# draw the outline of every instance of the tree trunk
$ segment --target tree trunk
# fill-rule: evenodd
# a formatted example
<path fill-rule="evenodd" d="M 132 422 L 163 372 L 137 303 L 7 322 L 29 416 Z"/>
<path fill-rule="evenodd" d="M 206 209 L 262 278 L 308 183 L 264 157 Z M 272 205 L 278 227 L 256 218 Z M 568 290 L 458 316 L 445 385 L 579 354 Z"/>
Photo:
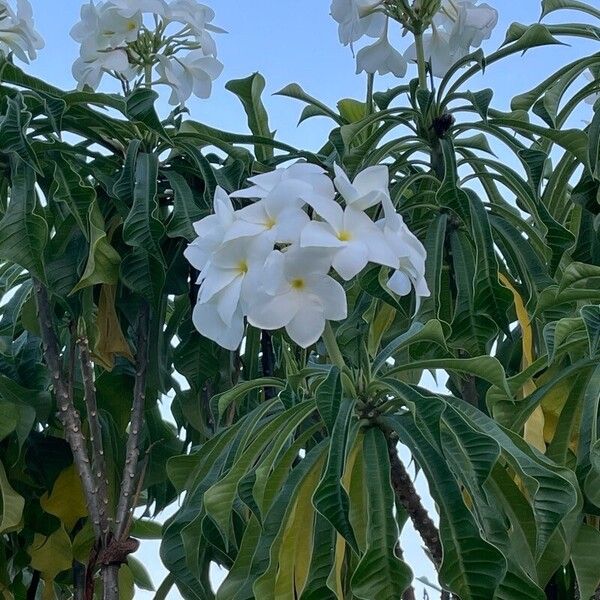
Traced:
<path fill-rule="evenodd" d="M 103 585 L 103 600 L 119 600 L 119 585 L 118 583 L 119 565 L 104 565 L 101 570 Z"/>

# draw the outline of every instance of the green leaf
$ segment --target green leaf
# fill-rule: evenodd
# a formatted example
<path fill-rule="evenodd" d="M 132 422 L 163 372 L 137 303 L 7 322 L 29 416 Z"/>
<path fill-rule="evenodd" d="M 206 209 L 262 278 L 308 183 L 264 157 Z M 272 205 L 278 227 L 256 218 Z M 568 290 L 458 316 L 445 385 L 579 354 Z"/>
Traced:
<path fill-rule="evenodd" d="M 130 535 L 135 538 L 143 540 L 161 540 L 163 526 L 159 522 L 146 519 L 134 519 L 132 525 Z"/>
<path fill-rule="evenodd" d="M 89 207 L 89 230 L 88 234 L 89 246 L 88 258 L 85 270 L 80 280 L 70 293 L 73 294 L 80 290 L 100 283 L 114 285 L 118 283 L 119 268 L 121 261 L 119 253 L 113 248 L 108 240 L 103 216 L 95 200 Z"/>
<path fill-rule="evenodd" d="M 15 491 L 11 486 L 8 480 L 3 464 L 0 461 L 0 534 L 14 530 L 20 525 L 25 503 L 24 498 Z"/>
<path fill-rule="evenodd" d="M 2 401 L 0 401 L 0 441 L 1 441 L 10 435 L 16 428 L 19 417 L 19 414 L 17 408 L 14 404 Z"/>
<path fill-rule="evenodd" d="M 367 548 L 352 576 L 351 583 L 353 594 L 359 598 L 370 600 L 374 598 L 385 600 L 397 600 L 412 581 L 412 573 L 409 567 L 394 554 L 399 535 L 397 524 L 393 511 L 395 499 L 390 479 L 390 467 L 388 447 L 384 434 L 380 429 L 373 427 L 365 432 L 363 448 L 364 470 L 369 474 L 366 478 L 367 486 L 368 510 Z"/>
<path fill-rule="evenodd" d="M 133 204 L 129 214 L 125 220 L 123 228 L 123 237 L 125 242 L 132 247 L 143 249 L 164 265 L 164 260 L 160 246 L 160 240 L 164 234 L 164 228 L 158 216 L 157 188 L 158 168 L 158 159 L 154 154 L 140 153 L 137 157 Z"/>
<path fill-rule="evenodd" d="M 248 118 L 248 124 L 251 131 L 254 135 L 260 136 L 266 138 L 272 138 L 274 137 L 269 128 L 268 115 L 261 99 L 261 95 L 265 88 L 265 81 L 262 75 L 255 73 L 247 78 L 230 81 L 225 85 L 226 89 L 234 93 L 241 101 Z M 255 148 L 256 155 L 259 161 L 264 162 L 273 157 L 273 148 L 269 146 L 256 143 Z"/>
<path fill-rule="evenodd" d="M 580 598 L 589 598 L 594 595 L 600 584 L 600 531 L 591 525 L 582 524 L 579 529 L 571 550 L 571 558 L 579 587 Z"/>
<path fill-rule="evenodd" d="M 591 357 L 596 357 L 600 352 L 600 304 L 581 307 L 581 315 L 583 319 L 587 333 L 589 342 L 590 354 Z"/>
<path fill-rule="evenodd" d="M 126 99 L 126 112 L 132 121 L 141 122 L 164 137 L 168 139 L 168 137 L 155 110 L 154 105 L 159 96 L 155 90 L 144 87 L 137 87 L 134 91 L 129 94 Z"/>
<path fill-rule="evenodd" d="M 430 320 L 424 325 L 418 322 L 414 322 L 407 331 L 396 338 L 377 355 L 372 365 L 372 371 L 374 375 L 385 365 L 387 360 L 402 350 L 415 343 L 422 342 L 431 342 L 436 344 L 443 348 L 446 348 L 445 338 L 442 326 L 440 322 L 436 320 Z"/>
<path fill-rule="evenodd" d="M 597 9 L 584 2 L 577 0 L 542 0 L 542 13 L 541 18 L 545 17 L 549 14 L 556 11 L 565 9 L 568 10 L 577 10 L 591 15 L 597 18 L 600 18 L 600 10 Z M 582 598 L 586 598 L 591 594 L 586 595 L 582 593 Z"/>
<path fill-rule="evenodd" d="M 340 125 L 344 122 L 335 112 L 319 101 L 305 92 L 299 85 L 294 83 L 287 86 L 278 91 L 273 95 L 278 95 L 293 98 L 301 101 L 307 103 L 312 110 L 311 116 L 321 115 L 330 117 Z"/>
<path fill-rule="evenodd" d="M 417 415 L 393 418 L 385 417 L 385 423 L 393 430 L 397 431 L 402 441 L 409 447 L 420 467 L 426 475 L 432 495 L 440 509 L 440 532 L 443 548 L 443 562 L 439 573 L 440 581 L 443 587 L 453 592 L 463 600 L 489 600 L 499 586 L 506 572 L 506 559 L 496 547 L 481 538 L 479 527 L 464 502 L 461 490 L 444 457 L 431 441 L 433 422 L 436 418 L 436 411 L 429 408 L 428 413 L 424 414 L 425 406 L 420 406 L 423 417 L 417 420 Z M 428 419 L 432 421 L 431 425 L 425 424 Z"/>
<path fill-rule="evenodd" d="M 31 113 L 25 111 L 25 106 L 21 95 L 17 94 L 16 98 L 7 98 L 7 110 L 5 115 L 0 121 L 0 145 L 3 153 L 10 155 L 12 160 L 19 159 L 34 171 L 41 173 L 37 156 L 33 150 L 29 141 L 26 136 L 26 133 L 31 121 Z"/>
<path fill-rule="evenodd" d="M 216 405 L 218 408 L 218 415 L 220 421 L 231 404 L 243 398 L 253 390 L 268 387 L 280 388 L 281 389 L 285 387 L 285 381 L 275 378 L 260 378 L 251 381 L 239 383 L 231 389 L 214 396 L 211 400 L 211 405 Z"/>
<path fill-rule="evenodd" d="M 326 518 L 357 552 L 358 550 L 357 543 L 349 519 L 349 501 L 348 496 L 341 483 L 346 457 L 346 453 L 348 442 L 348 433 L 353 414 L 354 402 L 345 398 L 341 403 L 331 437 L 328 459 L 325 471 L 313 497 L 313 503 L 317 511 Z"/>
<path fill-rule="evenodd" d="M 334 428 L 342 400 L 342 386 L 340 372 L 337 367 L 332 366 L 327 377 L 319 386 L 316 391 L 316 402 L 319 413 L 328 430 L 331 434 Z"/>
<path fill-rule="evenodd" d="M 167 226 L 167 235 L 172 238 L 180 237 L 185 239 L 189 242 L 195 239 L 196 235 L 193 224 L 201 219 L 204 215 L 200 207 L 196 203 L 192 191 L 185 178 L 179 173 L 172 171 L 166 171 L 165 175 L 169 182 L 170 186 L 173 191 L 173 211 L 172 216 Z"/>
<path fill-rule="evenodd" d="M 165 278 L 165 271 L 163 265 L 152 255 L 140 248 L 136 248 L 135 250 L 125 256 L 121 263 L 120 273 L 123 284 L 131 290 L 139 294 L 157 306 L 164 286 Z"/>
<path fill-rule="evenodd" d="M 452 358 L 440 359 L 416 360 L 404 365 L 397 366 L 392 369 L 386 374 L 388 377 L 398 372 L 415 369 L 442 369 L 446 370 L 472 374 L 492 384 L 505 390 L 509 397 L 512 395 L 507 383 L 505 371 L 502 365 L 497 358 L 489 356 L 481 356 L 479 357 L 464 359 L 456 359 Z"/>
<path fill-rule="evenodd" d="M 261 428 L 260 432 L 255 436 L 250 444 L 241 453 L 226 475 L 206 492 L 204 498 L 205 507 L 208 514 L 213 520 L 226 540 L 229 534 L 232 509 L 238 484 L 263 451 L 268 444 L 272 442 L 272 438 L 282 430 L 291 435 L 297 426 L 315 410 L 314 402 L 304 402 L 281 414 Z"/>
<path fill-rule="evenodd" d="M 92 205 L 95 201 L 96 195 L 94 188 L 87 184 L 73 167 L 73 165 L 66 160 L 58 153 L 53 153 L 52 161 L 54 166 L 53 180 L 50 193 L 53 199 L 66 205 L 76 221 L 81 231 L 84 235 L 88 236 L 88 216 Z"/>
<path fill-rule="evenodd" d="M 45 220 L 37 212 L 37 202 L 35 186 L 35 175 L 32 169 L 20 161 L 14 160 L 10 162 L 12 172 L 10 198 L 7 209 L 0 223 L 0 254 L 3 260 L 14 262 L 27 270 L 42 282 L 46 281 L 43 253 L 48 239 L 48 227 Z"/>
<path fill-rule="evenodd" d="M 127 565 L 131 571 L 135 585 L 142 590 L 153 591 L 155 590 L 155 588 L 150 575 L 141 561 L 130 555 L 127 559 Z"/>

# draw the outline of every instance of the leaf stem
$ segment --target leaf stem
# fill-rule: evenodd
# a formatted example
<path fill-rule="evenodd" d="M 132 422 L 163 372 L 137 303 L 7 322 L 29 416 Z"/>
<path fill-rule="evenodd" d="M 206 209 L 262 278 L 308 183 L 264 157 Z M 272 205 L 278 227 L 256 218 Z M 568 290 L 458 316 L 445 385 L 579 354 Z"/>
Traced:
<path fill-rule="evenodd" d="M 343 356 L 339 348 L 334 331 L 333 330 L 329 321 L 327 321 L 325 327 L 322 337 L 324 343 L 331 362 L 341 370 L 346 366 Z"/>
<path fill-rule="evenodd" d="M 422 33 L 415 33 L 415 40 L 417 59 L 418 70 L 419 80 L 419 88 L 426 90 L 428 89 L 427 82 L 427 74 L 425 54 L 424 48 L 423 35 Z"/>
<path fill-rule="evenodd" d="M 366 104 L 365 117 L 370 116 L 374 111 L 373 95 L 374 85 L 374 73 L 367 73 L 367 85 Z"/>

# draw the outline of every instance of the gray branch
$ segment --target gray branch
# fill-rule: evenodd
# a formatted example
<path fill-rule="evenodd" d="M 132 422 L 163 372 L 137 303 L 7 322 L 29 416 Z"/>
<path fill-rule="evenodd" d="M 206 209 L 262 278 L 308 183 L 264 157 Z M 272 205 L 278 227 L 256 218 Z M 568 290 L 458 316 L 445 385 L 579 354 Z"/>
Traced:
<path fill-rule="evenodd" d="M 87 410 L 87 415 L 90 428 L 90 439 L 92 450 L 92 467 L 95 484 L 95 491 L 98 504 L 101 538 L 103 546 L 107 544 L 110 532 L 110 520 L 108 512 L 109 505 L 108 478 L 104 453 L 102 432 L 97 404 L 94 370 L 87 338 L 81 336 L 77 341 L 80 353 L 80 364 L 84 389 L 84 394 Z"/>
<path fill-rule="evenodd" d="M 34 285 L 38 309 L 38 317 L 43 345 L 44 357 L 51 374 L 54 393 L 56 397 L 59 413 L 59 418 L 64 428 L 65 436 L 73 454 L 73 459 L 80 476 L 93 529 L 97 537 L 101 535 L 98 501 L 90 462 L 87 451 L 85 438 L 83 434 L 80 417 L 74 405 L 73 399 L 68 386 L 64 380 L 62 374 L 59 343 L 54 329 L 53 316 L 47 291 L 39 281 L 35 280 Z"/>
<path fill-rule="evenodd" d="M 115 521 L 115 538 L 122 541 L 128 534 L 129 518 L 128 520 L 129 511 L 135 508 L 132 504 L 136 487 L 136 478 L 140 452 L 139 444 L 144 423 L 144 419 L 148 350 L 149 305 L 144 304 L 140 309 L 137 328 L 136 370 L 129 433 L 126 446 L 125 463 Z"/>

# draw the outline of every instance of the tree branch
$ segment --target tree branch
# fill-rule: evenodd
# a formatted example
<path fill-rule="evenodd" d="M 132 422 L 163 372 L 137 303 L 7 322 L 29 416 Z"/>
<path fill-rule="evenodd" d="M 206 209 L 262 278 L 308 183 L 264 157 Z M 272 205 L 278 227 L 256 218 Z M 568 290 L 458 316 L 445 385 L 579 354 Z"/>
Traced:
<path fill-rule="evenodd" d="M 391 478 L 394 491 L 398 500 L 408 513 L 415 528 L 420 535 L 435 565 L 439 570 L 443 557 L 443 552 L 438 530 L 425 509 L 409 475 L 399 457 L 394 443 L 391 440 L 388 444 L 391 468 Z"/>
<path fill-rule="evenodd" d="M 136 371 L 131 414 L 129 435 L 127 441 L 124 469 L 115 521 L 115 538 L 119 541 L 125 539 L 128 534 L 127 530 L 129 521 L 128 516 L 129 510 L 133 508 L 132 503 L 136 482 L 136 477 L 140 451 L 139 446 L 144 420 L 148 349 L 149 306 L 145 303 L 140 309 L 137 328 Z"/>
<path fill-rule="evenodd" d="M 92 464 L 93 474 L 96 484 L 95 491 L 98 503 L 98 507 L 102 545 L 107 545 L 110 529 L 110 521 L 108 513 L 109 497 L 108 489 L 109 485 L 103 446 L 102 432 L 97 404 L 94 369 L 89 348 L 89 343 L 86 337 L 80 337 L 77 341 L 80 353 L 80 364 L 84 389 L 84 394 L 87 410 L 87 416 L 90 428 L 90 438 L 92 449 Z"/>
<path fill-rule="evenodd" d="M 39 281 L 34 280 L 34 286 L 38 309 L 38 317 L 43 345 L 44 357 L 52 378 L 53 388 L 56 398 L 59 411 L 59 418 L 64 428 L 65 436 L 73 454 L 73 459 L 80 476 L 93 529 L 96 536 L 100 538 L 100 520 L 97 497 L 90 463 L 82 430 L 80 417 L 74 405 L 73 398 L 69 391 L 69 385 L 63 381 L 59 345 L 53 323 L 53 316 L 47 291 Z"/>

